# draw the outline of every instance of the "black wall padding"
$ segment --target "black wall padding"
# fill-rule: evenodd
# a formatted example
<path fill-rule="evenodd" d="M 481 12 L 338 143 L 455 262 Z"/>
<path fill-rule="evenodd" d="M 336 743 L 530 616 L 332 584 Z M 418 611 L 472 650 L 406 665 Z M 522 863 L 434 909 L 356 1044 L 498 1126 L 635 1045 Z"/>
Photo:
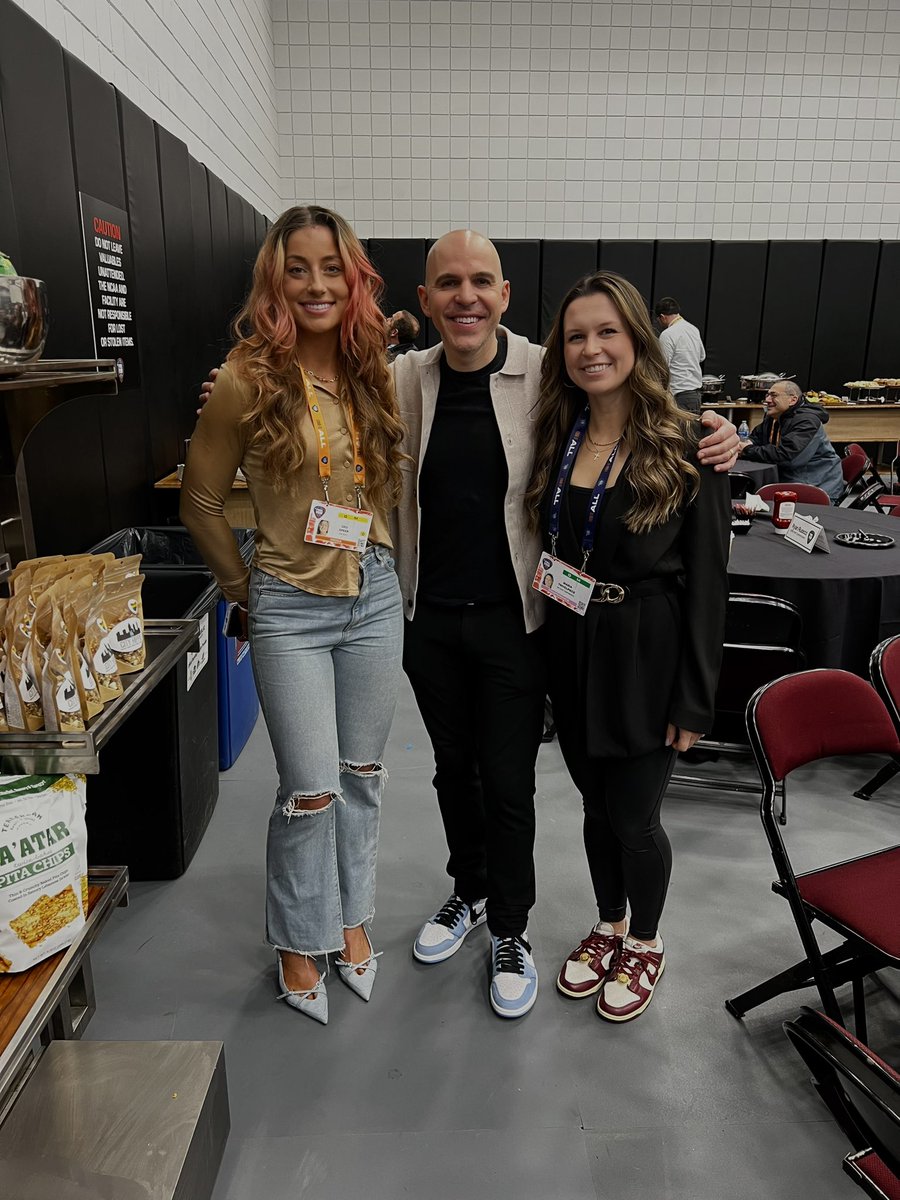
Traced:
<path fill-rule="evenodd" d="M 18 220 L 19 246 L 15 265 L 21 274 L 42 278 L 47 284 L 50 309 L 50 331 L 44 354 L 48 357 L 93 357 L 93 342 L 83 246 L 75 185 L 62 50 L 57 42 L 10 0 L 0 0 L 0 103 L 3 109 L 9 169 Z"/>
<path fill-rule="evenodd" d="M 865 370 L 862 378 L 889 377 L 894 378 L 900 376 L 900 338 L 897 333 L 900 320 L 900 241 L 884 241 L 881 246 L 868 351 Z"/>
<path fill-rule="evenodd" d="M 682 315 L 690 322 L 699 328 L 701 336 L 705 338 L 711 255 L 711 241 L 687 240 L 677 241 L 659 240 L 657 244 L 651 306 L 664 296 L 674 297 L 678 301 Z"/>
<path fill-rule="evenodd" d="M 83 397 L 58 406 L 32 430 L 22 450 L 19 471 L 28 481 L 29 497 L 37 554 L 84 552 L 109 532 L 109 516 L 106 504 L 105 468 L 100 427 L 100 397 Z"/>
<path fill-rule="evenodd" d="M 120 138 L 114 88 L 78 59 L 64 50 L 63 55 L 68 83 L 71 129 L 77 189 L 119 209 L 125 208 L 125 194 L 120 147 Z"/>
<path fill-rule="evenodd" d="M 244 278 L 245 282 L 244 291 L 249 291 L 252 279 L 252 271 L 257 256 L 259 245 L 257 238 L 255 209 L 242 197 L 240 203 L 243 223 L 244 237 L 243 247 L 244 259 Z"/>
<path fill-rule="evenodd" d="M 76 181 L 79 190 L 119 209 L 127 208 L 116 94 L 114 88 L 71 55 L 65 54 Z M 117 528 L 146 520 L 150 514 L 149 483 L 149 464 L 147 450 L 145 400 L 135 371 L 135 378 L 126 380 L 119 394 L 100 398 L 96 401 L 77 399 L 69 402 L 77 407 L 97 403 L 103 442 L 101 456 L 105 464 L 105 498 L 108 524 Z M 130 299 L 137 314 L 134 270 L 126 268 Z M 109 353 L 98 347 L 98 356 L 107 357 Z M 92 499 L 100 500 L 99 493 L 90 493 Z"/>
<path fill-rule="evenodd" d="M 151 479 L 158 479 L 172 470 L 181 457 L 175 406 L 175 373 L 170 314 L 170 290 L 168 280 L 156 140 L 156 127 L 153 121 L 124 96 L 117 94 L 127 205 L 132 242 L 136 321 L 141 364 L 141 389 L 147 404 L 147 439 L 149 447 Z"/>
<path fill-rule="evenodd" d="M 494 243 L 500 255 L 504 278 L 510 281 L 510 300 L 508 309 L 502 318 L 502 324 L 512 331 L 536 342 L 539 338 L 540 316 L 540 262 L 541 244 L 539 240 L 515 240 L 495 239 Z"/>
<path fill-rule="evenodd" d="M 198 383 L 194 356 L 197 336 L 194 313 L 197 300 L 196 284 L 193 279 L 194 259 L 192 240 L 191 199 L 189 157 L 185 143 L 157 125 L 157 137 L 164 232 L 166 265 L 168 280 L 171 329 L 171 348 L 174 360 L 173 381 L 173 415 L 176 437 L 179 442 L 190 434 L 194 425 Z"/>
<path fill-rule="evenodd" d="M 620 274 L 635 286 L 650 306 L 654 300 L 652 295 L 655 251 L 655 243 L 651 241 L 604 241 L 599 245 L 599 267 Z"/>
<path fill-rule="evenodd" d="M 827 241 L 825 248 L 810 375 L 804 386 L 820 389 L 827 386 L 825 380 L 840 384 L 862 378 L 866 360 L 866 351 L 878 260 L 879 243 L 875 241 Z"/>
<path fill-rule="evenodd" d="M 267 225 L 265 217 L 259 212 L 254 209 L 255 238 L 255 242 L 257 249 L 261 246 L 267 231 Z"/>
<path fill-rule="evenodd" d="M 717 242 L 713 244 L 705 344 L 707 355 L 703 368 L 705 374 L 726 375 L 725 392 L 733 396 L 739 395 L 739 375 L 757 371 L 763 297 L 765 286 L 768 243 L 749 242 Z"/>
<path fill-rule="evenodd" d="M 252 267 L 247 265 L 245 244 L 244 221 L 241 198 L 230 188 L 226 185 L 226 196 L 230 245 L 231 249 L 231 279 L 229 294 L 238 296 L 242 302 L 248 291 Z"/>
<path fill-rule="evenodd" d="M 222 361 L 231 345 L 230 324 L 238 312 L 239 298 L 231 291 L 230 282 L 233 272 L 232 256 L 229 236 L 227 203 L 224 183 L 210 172 L 207 172 L 209 203 L 213 276 L 214 282 L 214 304 L 213 311 L 216 334 L 217 363 Z"/>
<path fill-rule="evenodd" d="M 541 304 L 540 341 L 546 338 L 562 300 L 572 285 L 585 275 L 597 269 L 599 248 L 597 241 L 568 241 L 546 240 L 542 242 L 541 273 Z"/>
<path fill-rule="evenodd" d="M 769 252 L 760 339 L 759 370 L 781 372 L 796 376 L 800 387 L 814 386 L 809 381 L 823 251 L 823 243 L 816 241 L 774 241 L 769 244 Z M 832 382 L 821 380 L 820 386 L 830 388 Z"/>
<path fill-rule="evenodd" d="M 188 160 L 191 203 L 191 225 L 194 261 L 194 277 L 193 281 L 195 322 L 189 347 L 189 359 L 194 380 L 197 385 L 206 377 L 211 367 L 219 365 L 216 339 L 219 331 L 214 316 L 212 243 L 209 196 L 206 168 L 190 156 Z"/>
<path fill-rule="evenodd" d="M 420 320 L 420 334 L 416 344 L 422 347 L 426 344 L 422 327 L 424 320 L 418 301 L 417 287 L 424 282 L 426 240 L 419 238 L 397 239 L 381 239 L 369 238 L 368 243 L 368 254 L 372 263 L 385 280 L 385 292 L 382 304 L 383 310 L 388 317 L 399 309 L 406 309 Z"/>
<path fill-rule="evenodd" d="M 2 88 L 0 88 L 0 250 L 8 254 L 17 270 L 19 261 L 19 242 L 14 199 L 10 176 L 2 104 Z M 2 0 L 0 0 L 0 17 L 2 17 Z"/>

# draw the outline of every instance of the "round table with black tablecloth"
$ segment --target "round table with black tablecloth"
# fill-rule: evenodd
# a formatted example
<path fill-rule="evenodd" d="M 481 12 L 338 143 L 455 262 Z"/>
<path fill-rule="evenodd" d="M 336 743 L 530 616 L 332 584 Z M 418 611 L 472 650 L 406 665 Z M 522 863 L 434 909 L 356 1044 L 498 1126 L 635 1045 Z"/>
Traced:
<path fill-rule="evenodd" d="M 833 536 L 861 529 L 867 533 L 885 534 L 900 542 L 900 520 L 876 513 L 851 511 L 828 506 L 800 504 L 797 511 L 817 517 L 829 537 L 830 554 L 815 550 L 810 554 L 786 542 L 767 518 L 755 518 L 748 535 L 734 537 L 728 571 L 731 591 L 769 594 L 786 599 L 798 606 L 804 621 L 802 644 L 808 667 L 833 667 L 846 669 L 867 678 L 870 651 L 884 638 L 900 633 L 900 543 L 886 549 L 867 549 L 838 545 Z"/>
<path fill-rule="evenodd" d="M 768 483 L 779 483 L 778 469 L 774 464 L 745 461 L 739 458 L 729 473 L 734 474 L 745 475 L 750 478 L 755 490 Z"/>

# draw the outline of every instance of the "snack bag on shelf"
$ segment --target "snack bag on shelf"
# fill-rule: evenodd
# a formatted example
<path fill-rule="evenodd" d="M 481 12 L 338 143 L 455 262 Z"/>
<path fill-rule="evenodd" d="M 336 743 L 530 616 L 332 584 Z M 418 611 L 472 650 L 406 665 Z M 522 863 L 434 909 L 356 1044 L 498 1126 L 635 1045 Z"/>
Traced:
<path fill-rule="evenodd" d="M 92 588 L 85 592 L 79 592 L 66 599 L 64 613 L 69 640 L 69 657 L 72 662 L 81 703 L 82 713 L 87 722 L 103 711 L 103 702 L 96 679 L 83 650 L 83 629 L 79 635 L 79 625 L 75 601 L 81 595 L 90 596 Z"/>
<path fill-rule="evenodd" d="M 76 669 L 70 654 L 70 642 L 62 611 L 58 604 L 52 603 L 52 630 L 50 644 L 43 668 L 42 685 L 42 698 L 46 728 L 53 731 L 68 732 L 84 730 L 85 724 L 78 685 L 76 681 Z"/>
<path fill-rule="evenodd" d="M 26 571 L 32 572 L 47 564 L 62 561 L 62 555 L 54 555 L 20 561 L 10 572 L 9 577 L 9 582 L 11 593 L 16 594 L 19 577 Z"/>
<path fill-rule="evenodd" d="M 141 591 L 144 575 L 137 575 L 124 578 L 114 584 L 104 583 L 104 619 L 109 629 L 109 644 L 115 655 L 120 676 L 136 672 L 144 667 L 146 654 L 141 599 Z"/>
<path fill-rule="evenodd" d="M 142 554 L 138 553 L 118 559 L 114 558 L 106 565 L 103 575 L 103 582 L 113 584 L 124 578 L 131 578 L 139 575 L 142 558 Z"/>
<path fill-rule="evenodd" d="M 6 616 L 7 670 L 7 684 L 5 692 L 7 719 L 10 729 L 36 731 L 43 728 L 44 721 L 40 690 L 38 686 L 34 664 L 31 630 L 33 620 L 28 595 L 17 595 L 10 601 Z"/>
<path fill-rule="evenodd" d="M 21 972 L 70 945 L 84 925 L 87 909 L 87 832 L 85 820 L 85 779 L 83 775 L 32 776 L 0 776 L 0 972 Z"/>
<path fill-rule="evenodd" d="M 101 585 L 93 590 L 92 595 L 86 599 L 82 595 L 75 601 L 80 625 L 82 606 L 84 610 L 84 652 L 96 678 L 101 699 L 106 703 L 123 695 L 123 686 L 119 674 L 116 657 L 109 641 L 109 629 L 104 618 L 105 598 L 105 587 Z"/>

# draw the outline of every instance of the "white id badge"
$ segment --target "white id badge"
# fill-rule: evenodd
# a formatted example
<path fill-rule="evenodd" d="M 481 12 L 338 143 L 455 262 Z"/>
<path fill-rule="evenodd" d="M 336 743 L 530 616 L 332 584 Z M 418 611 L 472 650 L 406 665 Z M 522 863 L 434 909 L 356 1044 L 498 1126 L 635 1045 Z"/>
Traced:
<path fill-rule="evenodd" d="M 585 615 L 596 582 L 594 578 L 548 553 L 542 552 L 534 576 L 532 587 L 543 595 L 556 602 L 561 604 L 581 616 Z"/>
<path fill-rule="evenodd" d="M 365 550 L 373 517 L 371 512 L 350 507 L 344 507 L 321 500 L 314 500 L 311 504 L 304 540 L 314 544 L 351 551 L 361 552 Z"/>

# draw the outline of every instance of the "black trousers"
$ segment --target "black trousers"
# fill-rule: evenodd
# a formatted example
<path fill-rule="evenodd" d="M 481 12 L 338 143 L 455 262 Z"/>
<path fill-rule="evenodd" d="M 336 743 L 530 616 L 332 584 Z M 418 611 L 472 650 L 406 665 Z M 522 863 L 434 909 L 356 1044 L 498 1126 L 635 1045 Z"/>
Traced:
<path fill-rule="evenodd" d="M 404 664 L 434 750 L 436 790 L 450 854 L 447 868 L 457 894 L 467 902 L 487 896 L 488 926 L 496 937 L 523 933 L 534 899 L 535 763 L 542 733 L 546 675 L 541 632 L 526 634 L 520 605 L 442 607 L 419 601 L 414 619 L 405 625 Z"/>
<path fill-rule="evenodd" d="M 641 941 L 655 939 L 668 888 L 672 862 L 670 842 L 659 821 L 662 800 L 677 757 L 673 750 L 664 746 L 647 754 L 628 758 L 591 758 L 586 754 L 582 720 L 567 720 L 559 713 L 557 727 L 561 751 L 573 781 L 582 794 L 584 811 L 584 843 L 600 918 L 609 923 L 625 919 L 627 903 L 631 908 L 630 934 Z"/>

